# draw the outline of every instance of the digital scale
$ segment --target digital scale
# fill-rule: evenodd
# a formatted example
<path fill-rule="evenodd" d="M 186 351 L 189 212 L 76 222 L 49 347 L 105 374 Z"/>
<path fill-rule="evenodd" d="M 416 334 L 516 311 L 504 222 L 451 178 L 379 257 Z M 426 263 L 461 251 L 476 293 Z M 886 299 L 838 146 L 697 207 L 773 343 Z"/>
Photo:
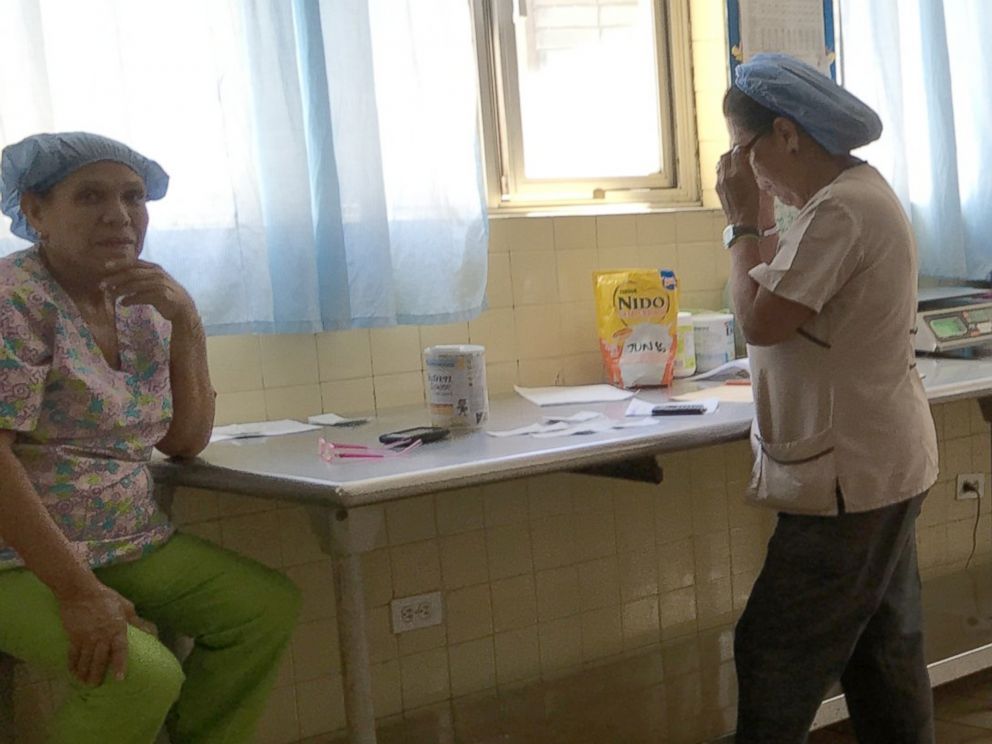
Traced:
<path fill-rule="evenodd" d="M 920 289 L 918 295 L 917 329 L 914 343 L 917 353 L 944 354 L 950 353 L 969 355 L 975 351 L 974 347 L 992 342 L 992 293 L 988 289 L 969 287 L 937 287 Z"/>

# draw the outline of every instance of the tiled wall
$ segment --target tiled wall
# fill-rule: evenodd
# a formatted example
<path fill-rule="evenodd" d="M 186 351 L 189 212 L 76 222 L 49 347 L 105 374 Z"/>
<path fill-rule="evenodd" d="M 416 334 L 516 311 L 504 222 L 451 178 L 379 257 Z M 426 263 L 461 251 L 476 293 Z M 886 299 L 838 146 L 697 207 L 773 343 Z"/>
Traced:
<path fill-rule="evenodd" d="M 682 284 L 682 306 L 719 308 L 729 269 L 729 259 L 718 243 L 723 219 L 715 210 L 696 209 L 677 213 L 590 217 L 492 219 L 487 296 L 490 308 L 474 321 L 443 326 L 404 327 L 302 335 L 211 337 L 208 349 L 213 382 L 218 392 L 218 423 L 283 418 L 302 418 L 323 410 L 346 415 L 424 402 L 421 350 L 432 343 L 477 343 L 485 345 L 489 387 L 493 394 L 510 392 L 515 382 L 530 385 L 587 383 L 600 378 L 591 275 L 597 269 L 650 266 L 675 268 Z"/>

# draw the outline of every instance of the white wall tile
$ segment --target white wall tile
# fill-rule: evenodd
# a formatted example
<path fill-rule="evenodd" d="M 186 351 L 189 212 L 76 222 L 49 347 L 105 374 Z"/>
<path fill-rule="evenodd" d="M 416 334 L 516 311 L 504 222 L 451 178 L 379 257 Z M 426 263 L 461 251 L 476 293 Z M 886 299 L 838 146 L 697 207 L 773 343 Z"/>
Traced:
<path fill-rule="evenodd" d="M 490 364 L 498 362 L 515 362 L 517 358 L 516 341 L 516 331 L 514 319 L 514 310 L 511 308 L 487 309 L 477 318 L 469 322 L 469 336 L 471 343 L 481 345 L 486 348 L 487 371 Z"/>
<path fill-rule="evenodd" d="M 318 383 L 318 371 L 315 335 L 311 334 L 269 334 L 259 336 L 261 366 L 263 383 L 266 388 L 298 386 Z"/>
<path fill-rule="evenodd" d="M 496 683 L 494 642 L 491 636 L 481 639 L 451 646 L 449 650 L 449 664 L 452 695 L 459 696 L 492 688 Z"/>
<path fill-rule="evenodd" d="M 375 391 L 376 410 L 379 412 L 393 408 L 402 406 L 423 405 L 425 400 L 424 379 L 423 375 L 420 371 L 404 373 L 377 375 L 373 378 L 373 384 Z"/>
<path fill-rule="evenodd" d="M 401 658 L 400 662 L 403 699 L 404 706 L 409 709 L 428 704 L 439 702 L 450 696 L 450 682 L 447 650 L 443 648 Z"/>
<path fill-rule="evenodd" d="M 539 637 L 540 655 L 542 672 L 546 674 L 560 670 L 578 667 L 582 661 L 582 628 L 581 617 L 576 616 L 557 619 L 539 624 Z"/>
<path fill-rule="evenodd" d="M 315 384 L 265 389 L 266 418 L 270 420 L 293 419 L 305 421 L 309 415 L 317 415 L 322 409 L 321 389 L 319 385 Z"/>
<path fill-rule="evenodd" d="M 582 353 L 561 358 L 562 383 L 568 385 L 577 385 L 598 384 L 606 381 L 606 375 L 603 369 L 602 359 L 599 352 Z"/>
<path fill-rule="evenodd" d="M 676 243 L 676 228 L 675 224 L 676 216 L 674 212 L 643 215 L 635 216 L 636 239 L 637 245 L 672 245 Z"/>
<path fill-rule="evenodd" d="M 468 322 L 434 325 L 435 326 L 425 325 L 420 326 L 420 345 L 422 349 L 437 345 L 460 344 L 465 344 L 469 342 Z"/>
<path fill-rule="evenodd" d="M 514 306 L 529 305 L 545 305 L 558 302 L 558 283 L 556 257 L 555 251 L 527 251 L 510 255 L 511 277 L 513 289 Z"/>
<path fill-rule="evenodd" d="M 495 308 L 512 307 L 513 301 L 513 293 L 510 269 L 510 258 L 508 253 L 489 255 L 486 295 L 486 299 L 489 308 Z"/>
<path fill-rule="evenodd" d="M 264 391 L 260 389 L 252 391 L 232 393 L 219 393 L 215 401 L 215 426 L 237 423 L 257 422 L 266 420 L 265 398 Z"/>
<path fill-rule="evenodd" d="M 300 730 L 297 714 L 296 691 L 294 685 L 273 689 L 266 702 L 265 709 L 259 722 L 255 737 L 256 744 L 290 744 L 299 740 Z"/>
<path fill-rule="evenodd" d="M 320 333 L 316 335 L 319 375 L 320 382 L 368 377 L 372 376 L 370 333 L 368 329 L 349 330 Z"/>
<path fill-rule="evenodd" d="M 515 308 L 514 315 L 519 359 L 524 360 L 558 357 L 561 353 L 560 332 L 560 307 L 556 304 L 550 305 L 533 305 Z"/>
<path fill-rule="evenodd" d="M 613 216 L 601 216 L 596 218 L 597 228 L 597 244 L 600 249 L 607 248 L 629 246 L 634 246 L 637 242 L 636 221 L 634 215 L 617 215 Z"/>
<path fill-rule="evenodd" d="M 510 218 L 505 220 L 505 238 L 507 250 L 512 253 L 524 251 L 544 251 L 553 250 L 554 246 L 553 220 L 546 218 Z"/>
<path fill-rule="evenodd" d="M 716 238 L 712 235 L 713 227 L 710 210 L 683 210 L 676 214 L 676 231 L 677 241 L 680 246 L 685 243 L 706 242 L 714 241 Z"/>
<path fill-rule="evenodd" d="M 660 269 L 664 268 L 674 270 L 678 279 L 681 283 L 681 273 L 678 268 L 678 249 L 675 244 L 667 245 L 646 245 L 638 246 L 638 262 L 640 266 Z"/>
<path fill-rule="evenodd" d="M 561 302 L 590 302 L 593 298 L 593 274 L 597 270 L 598 260 L 598 251 L 594 248 L 580 249 L 565 252 L 556 253 L 558 294 Z"/>
<path fill-rule="evenodd" d="M 296 687 L 297 705 L 301 737 L 311 737 L 341 729 L 345 724 L 342 678 L 338 675 L 334 675 L 300 683 Z"/>
<path fill-rule="evenodd" d="M 414 371 L 422 369 L 420 335 L 417 327 L 409 326 L 371 329 L 372 368 L 374 376 L 386 375 Z"/>
<path fill-rule="evenodd" d="M 261 354 L 258 335 L 236 335 L 234 336 L 213 336 L 207 338 L 207 352 L 209 372 L 214 389 L 219 393 L 228 393 L 258 390 L 262 388 Z"/>
<path fill-rule="evenodd" d="M 596 218 L 589 216 L 579 216 L 577 217 L 556 217 L 553 222 L 554 230 L 554 244 L 555 250 L 583 250 L 595 249 L 597 236 Z"/>
<path fill-rule="evenodd" d="M 535 677 L 540 673 L 540 658 L 537 625 L 496 634 L 495 641 L 497 683 L 501 685 Z"/>
<path fill-rule="evenodd" d="M 549 359 L 522 360 L 518 362 L 518 383 L 524 387 L 545 386 L 552 386 L 565 384 L 563 358 L 557 357 Z"/>
<path fill-rule="evenodd" d="M 375 411 L 375 398 L 372 377 L 351 380 L 345 380 L 326 382 L 320 385 L 322 411 L 344 415 L 369 414 Z"/>
<path fill-rule="evenodd" d="M 570 355 L 588 353 L 599 353 L 596 310 L 592 301 L 587 300 L 583 302 L 563 303 L 560 308 L 561 328 L 561 349 L 563 354 Z"/>

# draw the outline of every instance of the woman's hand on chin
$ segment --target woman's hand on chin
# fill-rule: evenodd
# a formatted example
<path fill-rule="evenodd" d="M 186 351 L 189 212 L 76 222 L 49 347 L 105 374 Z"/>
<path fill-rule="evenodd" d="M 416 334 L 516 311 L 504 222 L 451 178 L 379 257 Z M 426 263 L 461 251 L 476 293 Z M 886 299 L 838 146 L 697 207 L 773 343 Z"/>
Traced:
<path fill-rule="evenodd" d="M 153 305 L 165 319 L 174 322 L 186 321 L 192 327 L 200 321 L 194 302 L 187 291 L 159 265 L 139 259 L 132 263 L 108 265 L 110 272 L 102 281 L 102 285 L 112 297 L 121 298 L 123 305 Z"/>

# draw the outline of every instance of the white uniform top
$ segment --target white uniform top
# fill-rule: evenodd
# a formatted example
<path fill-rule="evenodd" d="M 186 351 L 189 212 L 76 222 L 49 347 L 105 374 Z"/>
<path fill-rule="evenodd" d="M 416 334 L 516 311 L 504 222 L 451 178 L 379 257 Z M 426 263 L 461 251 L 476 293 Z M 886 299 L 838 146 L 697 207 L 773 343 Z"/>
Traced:
<path fill-rule="evenodd" d="M 787 340 L 769 347 L 749 347 L 756 418 L 751 430 L 756 459 L 747 496 L 753 500 L 784 512 L 827 515 L 838 513 L 838 485 L 846 511 L 859 512 L 886 506 L 921 494 L 936 481 L 938 470 L 937 440 L 928 402 L 916 369 L 912 336 L 915 331 L 917 300 L 917 258 L 910 224 L 893 190 L 872 166 L 861 164 L 846 170 L 812 197 L 780 239 L 778 251 L 771 263 L 754 266 L 749 275 L 766 290 L 814 310 L 817 314 Z"/>

